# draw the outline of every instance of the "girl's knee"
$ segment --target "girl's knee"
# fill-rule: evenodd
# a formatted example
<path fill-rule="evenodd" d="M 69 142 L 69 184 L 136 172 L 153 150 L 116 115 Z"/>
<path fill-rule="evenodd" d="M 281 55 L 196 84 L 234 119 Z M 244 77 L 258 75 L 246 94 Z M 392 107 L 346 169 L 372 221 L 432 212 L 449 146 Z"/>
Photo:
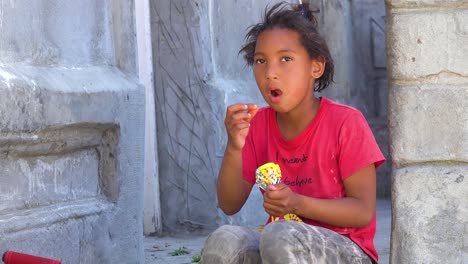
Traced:
<path fill-rule="evenodd" d="M 275 240 L 289 240 L 289 238 L 296 229 L 295 224 L 295 222 L 289 221 L 285 221 L 281 220 L 281 221 L 272 222 L 265 227 L 263 233 L 262 231 L 261 241 L 268 242 L 266 241 Z"/>
<path fill-rule="evenodd" d="M 260 251 L 263 252 L 278 253 L 288 249 L 291 244 L 295 244 L 294 239 L 294 227 L 292 227 L 290 221 L 276 221 L 278 222 L 273 222 L 267 225 L 261 235 L 260 242 Z"/>
<path fill-rule="evenodd" d="M 248 229 L 244 227 L 229 225 L 224 225 L 215 230 L 206 240 L 202 253 L 202 260 L 205 260 L 204 263 L 237 263 L 232 260 L 239 258 L 239 255 L 244 255 L 252 251 L 258 253 L 259 235 L 255 233 L 256 231 Z"/>
<path fill-rule="evenodd" d="M 223 246 L 230 245 L 230 248 L 236 248 L 240 245 L 244 244 L 244 242 L 248 239 L 244 233 L 243 228 L 238 226 L 228 225 L 223 225 L 217 229 L 208 237 L 204 248 L 210 248 L 212 247 L 217 248 Z"/>

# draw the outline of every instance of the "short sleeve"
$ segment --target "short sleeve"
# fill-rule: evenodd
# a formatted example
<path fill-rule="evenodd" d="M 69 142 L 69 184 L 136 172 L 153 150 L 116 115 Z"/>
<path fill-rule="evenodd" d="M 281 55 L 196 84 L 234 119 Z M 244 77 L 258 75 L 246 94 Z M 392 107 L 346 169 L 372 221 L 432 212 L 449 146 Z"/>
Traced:
<path fill-rule="evenodd" d="M 376 169 L 386 161 L 380 149 L 368 124 L 362 113 L 356 110 L 356 111 L 350 114 L 344 121 L 340 129 L 339 136 L 339 167 L 341 174 L 343 180 L 350 176 L 357 171 L 371 164 L 374 164 Z"/>

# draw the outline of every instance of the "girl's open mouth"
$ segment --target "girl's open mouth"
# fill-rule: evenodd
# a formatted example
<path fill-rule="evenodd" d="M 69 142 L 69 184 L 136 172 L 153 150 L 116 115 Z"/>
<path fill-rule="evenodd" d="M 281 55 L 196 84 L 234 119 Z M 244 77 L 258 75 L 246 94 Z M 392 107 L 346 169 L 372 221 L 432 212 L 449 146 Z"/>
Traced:
<path fill-rule="evenodd" d="M 272 97 L 279 97 L 282 93 L 282 91 L 278 89 L 274 89 L 276 90 L 272 90 L 270 93 Z"/>
<path fill-rule="evenodd" d="M 280 98 L 283 93 L 280 89 L 271 89 L 270 92 L 270 98 L 271 102 L 276 103 L 278 103 Z"/>

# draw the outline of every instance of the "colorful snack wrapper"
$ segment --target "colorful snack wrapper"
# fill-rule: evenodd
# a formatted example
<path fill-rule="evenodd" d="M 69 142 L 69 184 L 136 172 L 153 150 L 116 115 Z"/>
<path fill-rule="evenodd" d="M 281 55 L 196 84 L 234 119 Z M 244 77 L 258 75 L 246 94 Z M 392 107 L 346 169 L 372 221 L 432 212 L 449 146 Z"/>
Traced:
<path fill-rule="evenodd" d="M 281 182 L 281 178 L 282 176 L 281 171 L 279 165 L 271 162 L 269 162 L 257 168 L 256 173 L 256 183 L 259 187 L 265 191 L 267 191 L 269 185 L 273 184 L 277 184 Z M 280 217 L 276 217 L 270 216 L 270 222 L 281 220 L 289 220 L 303 222 L 301 218 L 295 214 L 290 213 Z"/>
<path fill-rule="evenodd" d="M 281 181 L 281 171 L 279 165 L 271 162 L 263 165 L 256 169 L 256 183 L 259 187 L 265 191 L 267 190 L 269 185 L 274 184 L 280 183 Z"/>

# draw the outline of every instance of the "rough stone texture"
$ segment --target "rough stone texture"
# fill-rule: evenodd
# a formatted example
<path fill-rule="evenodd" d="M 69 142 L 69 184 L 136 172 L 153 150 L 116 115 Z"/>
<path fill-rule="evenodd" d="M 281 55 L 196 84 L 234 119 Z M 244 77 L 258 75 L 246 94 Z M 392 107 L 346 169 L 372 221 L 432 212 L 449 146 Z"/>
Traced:
<path fill-rule="evenodd" d="M 386 0 L 387 4 L 389 4 L 392 9 L 396 7 L 414 8 L 415 7 L 432 7 L 440 9 L 445 7 L 449 8 L 453 8 L 453 7 L 457 8 L 461 7 L 466 6 L 467 2 L 466 0 Z"/>
<path fill-rule="evenodd" d="M 466 102 L 468 97 L 468 80 L 467 76 L 468 60 L 466 20 L 467 8 L 466 1 L 387 1 L 389 9 L 388 13 L 387 41 L 391 85 L 389 108 L 390 145 L 394 168 L 392 192 L 393 212 L 391 262 L 396 263 L 468 263 L 468 253 L 466 245 L 468 234 L 466 227 L 468 222 L 467 192 L 468 188 L 466 180 L 467 162 L 468 106 Z"/>
<path fill-rule="evenodd" d="M 454 166 L 448 165 L 433 165 L 415 166 L 397 169 L 394 173 L 392 190 L 393 204 L 392 208 L 393 214 L 393 222 L 391 263 L 466 263 L 467 248 L 465 243 L 468 237 L 468 233 L 465 227 L 468 223 L 467 191 L 468 185 L 468 166 L 464 165 Z"/>
<path fill-rule="evenodd" d="M 158 147 L 162 218 L 164 231 L 170 231 L 176 230 L 211 229 L 215 227 L 217 222 L 216 190 L 215 183 L 219 165 L 216 163 L 215 152 L 215 130 L 216 126 L 214 113 L 212 106 L 218 95 L 208 87 L 207 81 L 212 73 L 210 46 L 210 30 L 208 15 L 208 1 L 178 1 L 154 1 L 151 6 L 154 55 Z"/>
<path fill-rule="evenodd" d="M 468 118 L 468 85 L 431 84 L 414 86 L 392 86 L 390 93 L 390 105 L 393 110 L 389 116 L 389 126 L 393 140 L 391 146 L 393 162 L 397 166 L 415 163 L 441 161 L 468 162 Z"/>
<path fill-rule="evenodd" d="M 409 11 L 395 14 L 389 17 L 388 54 L 393 60 L 389 68 L 392 78 L 402 80 L 425 77 L 429 77 L 443 72 L 447 72 L 457 76 L 468 76 L 468 69 L 465 64 L 468 60 L 468 32 L 468 9 L 456 9 L 444 10 L 425 12 Z"/>
<path fill-rule="evenodd" d="M 0 1 L 0 8 L 0 146 L 0 162 L 2 169 L 0 176 L 0 252 L 11 250 L 60 259 L 65 263 L 143 263 L 142 213 L 143 209 L 143 168 L 144 94 L 136 78 L 133 1 L 43 1 Z"/>

